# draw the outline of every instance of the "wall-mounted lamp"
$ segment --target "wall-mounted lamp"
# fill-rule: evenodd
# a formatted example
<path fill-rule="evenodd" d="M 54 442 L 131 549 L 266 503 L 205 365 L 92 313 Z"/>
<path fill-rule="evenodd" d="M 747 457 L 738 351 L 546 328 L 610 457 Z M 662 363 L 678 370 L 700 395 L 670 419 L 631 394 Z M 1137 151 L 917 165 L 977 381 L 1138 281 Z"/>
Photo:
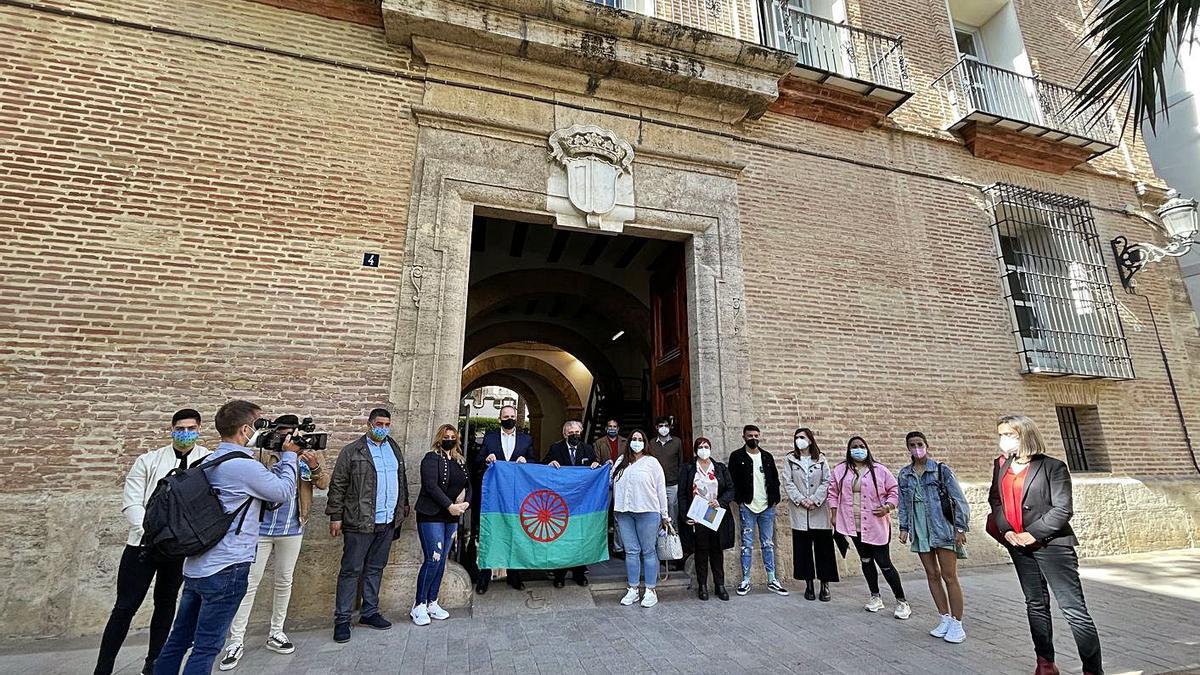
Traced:
<path fill-rule="evenodd" d="M 1130 244 L 1125 236 L 1119 236 L 1110 241 L 1115 256 L 1122 285 L 1125 289 L 1133 289 L 1133 276 L 1149 263 L 1157 262 L 1167 257 L 1179 257 L 1187 254 L 1200 235 L 1200 214 L 1196 200 L 1183 198 L 1172 189 L 1169 200 L 1155 211 L 1157 220 L 1138 211 L 1132 206 L 1125 206 L 1125 213 L 1140 218 L 1165 231 L 1169 239 L 1164 247 L 1145 242 Z"/>

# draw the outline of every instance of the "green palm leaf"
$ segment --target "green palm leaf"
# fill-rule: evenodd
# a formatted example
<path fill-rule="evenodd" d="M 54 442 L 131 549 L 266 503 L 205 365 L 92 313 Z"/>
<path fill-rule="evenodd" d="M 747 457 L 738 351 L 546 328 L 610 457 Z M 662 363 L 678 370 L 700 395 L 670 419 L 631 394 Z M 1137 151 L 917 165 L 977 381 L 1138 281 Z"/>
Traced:
<path fill-rule="evenodd" d="M 1081 80 L 1073 114 L 1091 110 L 1094 118 L 1120 102 L 1122 95 L 1129 93 L 1125 102 L 1123 128 L 1127 128 L 1132 119 L 1136 135 L 1137 120 L 1146 120 L 1153 132 L 1161 116 L 1167 118 L 1167 88 L 1164 73 L 1164 63 L 1172 44 L 1177 46 L 1192 38 L 1200 14 L 1200 0 L 1112 0 L 1100 4 L 1093 14 L 1093 27 L 1085 37 L 1085 41 L 1096 40 L 1095 58 Z"/>

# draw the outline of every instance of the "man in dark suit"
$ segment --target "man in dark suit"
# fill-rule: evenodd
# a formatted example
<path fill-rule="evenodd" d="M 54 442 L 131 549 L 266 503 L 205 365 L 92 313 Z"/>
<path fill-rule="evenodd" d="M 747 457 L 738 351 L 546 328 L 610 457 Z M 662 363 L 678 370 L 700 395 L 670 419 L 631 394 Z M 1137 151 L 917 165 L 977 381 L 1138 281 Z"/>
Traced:
<path fill-rule="evenodd" d="M 600 465 L 592 446 L 582 441 L 582 424 L 577 420 L 568 420 L 562 427 L 563 439 L 553 444 L 549 449 L 545 458 L 545 463 L 555 468 L 566 466 L 586 466 L 596 470 Z M 580 586 L 587 586 L 589 583 L 586 577 L 587 566 L 578 566 L 570 569 L 574 582 Z M 554 570 L 554 586 L 559 589 L 565 585 L 566 569 Z"/>
<path fill-rule="evenodd" d="M 532 438 L 528 434 L 517 429 L 517 409 L 513 406 L 503 406 L 500 411 L 500 431 L 489 431 L 484 437 L 481 448 L 477 454 L 478 470 L 482 473 L 488 465 L 498 461 L 508 461 L 523 463 L 534 459 Z M 491 569 L 480 569 L 476 585 L 476 592 L 481 595 L 487 592 L 491 576 Z M 519 571 L 509 569 L 507 579 L 508 585 L 517 590 L 523 590 L 524 586 Z"/>

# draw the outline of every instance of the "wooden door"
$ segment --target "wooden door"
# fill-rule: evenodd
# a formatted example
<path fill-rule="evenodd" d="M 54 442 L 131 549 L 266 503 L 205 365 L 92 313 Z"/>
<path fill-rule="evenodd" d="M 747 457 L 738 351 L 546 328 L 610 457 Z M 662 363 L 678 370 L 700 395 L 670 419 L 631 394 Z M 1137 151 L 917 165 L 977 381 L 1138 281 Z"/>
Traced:
<path fill-rule="evenodd" d="M 689 315 L 687 309 L 687 297 L 682 246 L 674 246 L 656 261 L 650 289 L 653 339 L 652 343 L 651 378 L 653 417 L 664 416 L 673 417 L 673 432 L 683 440 L 683 460 L 690 459 L 692 455 L 692 425 L 690 407 L 690 376 L 688 360 Z M 652 436 L 657 433 L 652 427 L 649 432 Z"/>

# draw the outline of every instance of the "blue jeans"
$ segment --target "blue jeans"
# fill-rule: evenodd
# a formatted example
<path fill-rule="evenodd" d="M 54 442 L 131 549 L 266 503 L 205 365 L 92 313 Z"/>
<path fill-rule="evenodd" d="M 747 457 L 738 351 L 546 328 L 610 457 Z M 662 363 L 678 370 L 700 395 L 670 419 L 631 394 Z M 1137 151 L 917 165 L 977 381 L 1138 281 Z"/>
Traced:
<path fill-rule="evenodd" d="M 417 522 L 418 534 L 423 553 L 423 560 L 417 579 L 416 604 L 425 604 L 437 600 L 446 565 L 446 557 L 458 527 L 457 523 L 433 522 Z"/>
<path fill-rule="evenodd" d="M 637 513 L 627 512 L 616 512 L 615 516 L 620 531 L 625 552 L 625 563 L 629 588 L 640 586 L 640 576 L 644 578 L 646 588 L 651 589 L 655 588 L 659 566 L 656 547 L 657 537 L 662 521 L 661 514 L 654 512 Z"/>
<path fill-rule="evenodd" d="M 209 576 L 200 578 L 184 578 L 183 590 L 175 620 L 166 642 L 155 663 L 154 675 L 177 675 L 187 649 L 192 649 L 183 673 L 187 675 L 208 675 L 215 660 L 224 644 L 226 634 L 247 589 L 251 563 L 247 562 L 229 566 Z"/>
<path fill-rule="evenodd" d="M 776 578 L 774 552 L 774 533 L 775 507 L 769 507 L 757 515 L 744 505 L 739 505 L 739 511 L 741 526 L 741 560 L 743 580 L 748 580 L 750 576 L 754 529 L 757 524 L 764 567 L 769 581 L 774 581 Z"/>

